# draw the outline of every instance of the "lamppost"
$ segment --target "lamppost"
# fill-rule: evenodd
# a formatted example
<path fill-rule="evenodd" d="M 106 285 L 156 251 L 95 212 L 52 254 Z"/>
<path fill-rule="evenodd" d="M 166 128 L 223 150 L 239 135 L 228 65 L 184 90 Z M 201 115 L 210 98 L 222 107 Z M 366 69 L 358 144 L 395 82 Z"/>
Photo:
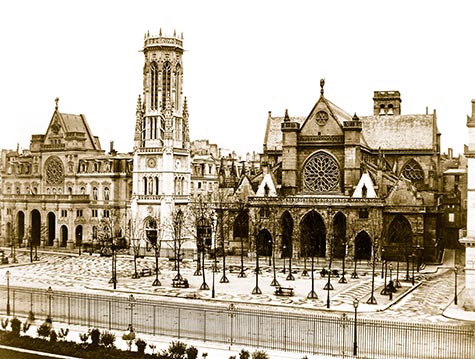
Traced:
<path fill-rule="evenodd" d="M 262 292 L 259 287 L 258 284 L 258 278 L 260 269 L 259 268 L 259 257 L 258 242 L 258 238 L 256 237 L 255 243 L 256 242 L 255 246 L 256 258 L 256 266 L 255 270 L 256 282 L 255 288 L 253 289 L 252 294 L 262 294 Z"/>
<path fill-rule="evenodd" d="M 234 322 L 234 318 L 236 315 L 237 307 L 232 303 L 228 306 L 230 321 L 230 347 L 232 346 L 233 342 L 233 332 Z"/>
<path fill-rule="evenodd" d="M 51 306 L 53 291 L 50 285 L 47 290 L 48 300 L 48 318 L 51 318 Z"/>
<path fill-rule="evenodd" d="M 353 355 L 356 356 L 357 356 L 357 309 L 359 304 L 359 300 L 356 298 L 355 297 L 353 301 L 354 313 L 354 336 Z"/>
<path fill-rule="evenodd" d="M 318 297 L 314 289 L 314 256 L 312 253 L 311 266 L 311 290 L 307 296 L 308 299 L 318 299 Z"/>
<path fill-rule="evenodd" d="M 456 266 L 454 266 L 454 277 L 455 281 L 454 294 L 454 303 L 455 305 L 459 304 L 457 302 L 457 281 L 458 267 Z"/>
<path fill-rule="evenodd" d="M 354 248 L 354 254 L 353 258 L 354 262 L 354 269 L 352 274 L 351 275 L 351 279 L 357 279 L 359 278 L 357 272 L 357 252 L 356 241 L 355 239 Z"/>
<path fill-rule="evenodd" d="M 372 276 L 371 293 L 370 297 L 367 301 L 366 303 L 376 305 L 377 303 L 377 301 L 374 295 L 374 283 L 375 273 L 376 261 L 376 257 L 374 249 L 374 245 L 373 244 L 372 251 L 372 260 L 371 264 L 372 270 Z"/>
<path fill-rule="evenodd" d="M 198 220 L 197 231 L 197 236 L 201 254 L 202 256 L 202 275 L 203 281 L 199 289 L 202 290 L 209 290 L 209 286 L 206 282 L 205 273 L 205 236 L 207 235 L 208 225 L 207 220 L 203 217 L 202 217 Z"/>
<path fill-rule="evenodd" d="M 325 286 L 324 285 L 324 290 L 327 290 L 327 308 L 330 308 L 330 290 L 333 290 L 333 287 L 330 281 L 331 273 L 331 268 L 329 265 L 328 274 L 328 280 Z"/>
<path fill-rule="evenodd" d="M 343 252 L 342 269 L 342 275 L 339 281 L 339 283 L 347 283 L 347 279 L 345 277 L 345 263 L 346 253 L 347 245 L 346 240 L 345 243 L 343 245 Z"/>
<path fill-rule="evenodd" d="M 226 275 L 226 259 L 225 244 L 224 237 L 225 239 L 223 227 L 224 223 L 223 222 L 224 218 L 223 209 L 219 209 L 219 222 L 221 239 L 222 259 L 223 263 L 222 264 L 223 270 L 223 274 L 220 280 L 220 283 L 229 283 L 229 281 Z"/>
<path fill-rule="evenodd" d="M 343 359 L 345 356 L 345 336 L 346 328 L 348 324 L 348 316 L 346 313 L 342 313 L 340 318 L 341 322 L 340 324 L 343 329 L 343 336 L 342 353 Z"/>
<path fill-rule="evenodd" d="M 214 262 L 212 272 L 212 298 L 215 298 L 215 273 L 217 269 L 217 263 L 216 246 L 216 242 L 217 222 L 216 214 L 217 213 L 213 212 L 211 220 L 212 228 L 212 237 L 214 253 Z"/>
<path fill-rule="evenodd" d="M 5 274 L 6 278 L 7 286 L 7 304 L 6 306 L 7 316 L 10 316 L 10 297 L 9 286 L 9 282 L 11 274 L 10 271 L 7 270 Z"/>
<path fill-rule="evenodd" d="M 271 286 L 279 286 L 279 284 L 276 277 L 275 257 L 275 252 L 273 244 L 271 248 L 272 254 L 272 258 L 273 276 L 273 280 L 270 285 Z M 274 241 L 270 242 L 273 243 L 273 242 Z"/>
<path fill-rule="evenodd" d="M 394 285 L 395 288 L 401 288 L 401 285 L 399 279 L 399 252 L 398 250 L 397 259 L 397 264 L 396 275 L 396 279 Z"/>
<path fill-rule="evenodd" d="M 295 279 L 292 273 L 292 250 L 289 257 L 289 272 L 286 278 L 286 280 L 294 281 Z"/>
<path fill-rule="evenodd" d="M 133 329 L 133 317 L 134 307 L 136 303 L 136 300 L 132 294 L 129 296 L 130 314 L 130 329 L 134 330 Z"/>
<path fill-rule="evenodd" d="M 412 255 L 411 253 L 412 263 L 412 276 L 411 280 L 412 282 L 412 286 L 416 285 L 415 284 L 415 276 L 414 272 L 415 268 L 415 257 L 416 257 L 414 253 Z"/>
<path fill-rule="evenodd" d="M 283 248 L 283 269 L 282 273 L 285 274 L 286 272 L 286 265 L 285 261 L 286 255 L 286 246 L 284 243 Z"/>

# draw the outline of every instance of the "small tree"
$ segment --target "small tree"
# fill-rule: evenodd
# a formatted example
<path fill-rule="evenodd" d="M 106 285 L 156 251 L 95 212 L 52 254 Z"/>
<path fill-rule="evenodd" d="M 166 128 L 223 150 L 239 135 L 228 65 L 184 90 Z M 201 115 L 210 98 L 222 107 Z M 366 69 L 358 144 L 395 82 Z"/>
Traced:
<path fill-rule="evenodd" d="M 186 350 L 186 358 L 189 359 L 196 359 L 198 355 L 198 349 L 196 347 L 192 346 L 188 346 Z"/>
<path fill-rule="evenodd" d="M 90 329 L 89 335 L 91 339 L 91 346 L 94 347 L 98 347 L 100 343 L 101 333 L 99 329 L 95 328 L 91 330 Z"/>
<path fill-rule="evenodd" d="M 239 353 L 239 359 L 250 359 L 250 355 L 249 351 L 245 350 L 246 349 L 241 349 L 241 351 Z"/>
<path fill-rule="evenodd" d="M 135 341 L 135 343 L 137 347 L 137 353 L 140 355 L 144 355 L 145 349 L 147 345 L 147 344 L 143 339 L 139 338 L 138 337 Z"/>
<path fill-rule="evenodd" d="M 261 350 L 257 350 L 252 353 L 252 359 L 269 359 L 269 356 L 265 351 Z"/>
<path fill-rule="evenodd" d="M 116 339 L 115 333 L 114 335 L 113 333 L 106 331 L 105 331 L 101 333 L 101 337 L 100 340 L 103 345 L 107 348 L 112 348 L 114 347 L 114 343 Z"/>
<path fill-rule="evenodd" d="M 169 346 L 168 349 L 169 354 L 172 359 L 184 359 L 184 357 L 186 353 L 186 344 L 180 341 L 172 341 Z"/>
<path fill-rule="evenodd" d="M 14 317 L 11 321 L 10 323 L 11 327 L 11 331 L 14 336 L 18 337 L 20 336 L 21 324 L 22 324 L 20 320 L 16 317 Z"/>

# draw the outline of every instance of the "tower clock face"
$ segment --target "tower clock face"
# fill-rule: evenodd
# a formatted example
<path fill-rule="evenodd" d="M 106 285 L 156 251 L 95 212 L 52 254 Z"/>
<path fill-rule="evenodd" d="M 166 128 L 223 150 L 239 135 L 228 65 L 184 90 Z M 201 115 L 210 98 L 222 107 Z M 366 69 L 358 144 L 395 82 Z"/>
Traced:
<path fill-rule="evenodd" d="M 151 168 L 154 168 L 156 165 L 156 160 L 153 158 L 149 158 L 147 161 L 147 166 Z"/>

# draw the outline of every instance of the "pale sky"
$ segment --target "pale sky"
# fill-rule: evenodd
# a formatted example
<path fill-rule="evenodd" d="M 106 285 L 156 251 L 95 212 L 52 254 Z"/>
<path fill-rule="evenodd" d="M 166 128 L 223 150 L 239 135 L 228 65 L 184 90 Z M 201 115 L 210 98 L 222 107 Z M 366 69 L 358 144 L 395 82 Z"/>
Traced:
<path fill-rule="evenodd" d="M 264 1 L 198 1 L 161 1 L 50 1 L 1 1 L 0 8 L 0 115 L 2 126 L 0 133 L 0 148 L 28 148 L 31 135 L 45 133 L 54 110 L 54 98 L 59 97 L 60 112 L 85 115 L 93 133 L 100 138 L 103 149 L 108 150 L 110 140 L 120 152 L 132 151 L 137 96 L 142 93 L 143 39 L 145 33 L 172 35 L 174 30 L 184 34 L 184 91 L 189 107 L 191 140 L 208 139 L 222 148 L 235 150 L 240 154 L 254 151 L 261 153 L 268 110 L 281 117 L 287 108 L 290 116 L 307 116 L 320 95 L 319 80 L 325 78 L 325 97 L 350 114 L 372 115 L 373 91 L 396 90 L 401 91 L 403 115 L 437 111 L 439 130 L 442 134 L 442 152 L 452 146 L 455 154 L 463 152 L 463 144 L 467 143 L 466 116 L 471 114 L 471 99 L 475 99 L 475 35 L 473 1 Z"/>

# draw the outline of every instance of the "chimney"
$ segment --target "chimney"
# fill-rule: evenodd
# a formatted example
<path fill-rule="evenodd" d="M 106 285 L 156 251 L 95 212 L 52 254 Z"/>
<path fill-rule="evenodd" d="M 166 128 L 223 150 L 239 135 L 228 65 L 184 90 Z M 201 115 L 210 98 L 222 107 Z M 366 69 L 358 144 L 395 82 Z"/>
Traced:
<path fill-rule="evenodd" d="M 114 141 L 110 141 L 110 154 L 113 154 L 115 152 L 114 149 Z"/>
<path fill-rule="evenodd" d="M 475 118 L 475 99 L 472 99 L 472 114 L 471 116 L 473 121 Z"/>
<path fill-rule="evenodd" d="M 448 159 L 451 160 L 453 159 L 453 150 L 452 148 L 448 148 Z"/>

